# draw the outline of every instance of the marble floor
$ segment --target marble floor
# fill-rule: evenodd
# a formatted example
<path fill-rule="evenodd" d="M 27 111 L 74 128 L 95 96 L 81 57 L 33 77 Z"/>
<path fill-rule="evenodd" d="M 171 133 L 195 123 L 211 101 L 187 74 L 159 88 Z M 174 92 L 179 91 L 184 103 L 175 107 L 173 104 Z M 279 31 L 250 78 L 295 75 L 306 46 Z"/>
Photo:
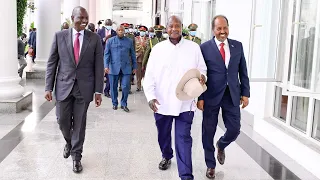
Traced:
<path fill-rule="evenodd" d="M 79 175 L 72 172 L 72 158 L 66 159 L 62 157 L 63 148 L 65 143 L 56 122 L 54 103 L 43 101 L 43 80 L 22 82 L 28 90 L 34 91 L 34 104 L 33 111 L 29 110 L 13 115 L 0 114 L 0 180 L 41 180 L 54 179 L 58 180 L 69 179 L 106 180 L 179 180 L 175 156 L 169 169 L 165 171 L 158 170 L 158 164 L 162 158 L 157 141 L 157 132 L 152 112 L 148 107 L 143 92 L 135 92 L 129 96 L 128 105 L 131 112 L 127 113 L 121 110 L 113 111 L 110 98 L 103 97 L 102 107 L 96 108 L 92 102 L 88 112 L 86 137 L 82 162 L 84 170 Z M 223 166 L 218 165 L 216 169 L 216 180 L 253 180 L 294 179 L 310 179 L 297 176 L 289 170 L 280 171 L 287 168 L 279 164 L 271 164 L 274 159 L 268 159 L 268 168 L 246 151 L 247 149 L 235 142 L 226 149 L 226 161 Z M 206 167 L 204 160 L 201 138 L 201 113 L 197 110 L 192 127 L 193 147 L 192 151 L 193 161 L 193 169 L 195 180 L 204 180 Z M 218 127 L 215 139 L 223 134 L 224 130 Z M 255 149 L 256 144 L 248 144 L 248 149 Z"/>

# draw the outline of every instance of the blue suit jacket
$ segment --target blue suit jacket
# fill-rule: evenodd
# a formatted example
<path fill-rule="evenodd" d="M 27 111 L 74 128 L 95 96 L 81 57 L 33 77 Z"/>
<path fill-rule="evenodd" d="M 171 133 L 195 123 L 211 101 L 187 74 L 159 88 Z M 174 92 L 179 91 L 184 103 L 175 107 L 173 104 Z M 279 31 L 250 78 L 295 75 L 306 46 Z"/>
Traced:
<path fill-rule="evenodd" d="M 101 27 L 103 28 L 99 29 L 97 33 L 100 37 L 103 48 L 105 48 L 105 44 L 106 44 L 103 40 L 104 37 L 105 39 L 105 34 L 106 28 L 105 27 Z M 115 32 L 112 28 L 111 31 L 111 37 L 113 37 L 117 35 L 116 30 Z"/>
<path fill-rule="evenodd" d="M 224 94 L 227 85 L 229 86 L 231 98 L 234 106 L 239 106 L 241 96 L 250 97 L 250 91 L 249 78 L 248 78 L 246 62 L 244 55 L 242 43 L 228 38 L 228 42 L 230 51 L 230 59 L 229 64 L 227 69 L 224 62 L 224 61 L 216 44 L 214 38 L 200 45 L 200 47 L 207 67 L 207 89 L 199 98 L 199 100 L 204 100 L 206 104 L 214 106 L 220 103 Z"/>
<path fill-rule="evenodd" d="M 120 39 L 117 35 L 114 37 L 110 38 L 107 42 L 105 50 L 104 61 L 104 66 L 105 68 L 109 68 L 109 74 L 114 75 L 119 75 L 120 70 L 122 70 L 122 73 L 128 75 L 128 74 L 132 74 L 132 69 L 137 69 L 136 56 L 133 42 L 130 38 L 124 37 Z"/>

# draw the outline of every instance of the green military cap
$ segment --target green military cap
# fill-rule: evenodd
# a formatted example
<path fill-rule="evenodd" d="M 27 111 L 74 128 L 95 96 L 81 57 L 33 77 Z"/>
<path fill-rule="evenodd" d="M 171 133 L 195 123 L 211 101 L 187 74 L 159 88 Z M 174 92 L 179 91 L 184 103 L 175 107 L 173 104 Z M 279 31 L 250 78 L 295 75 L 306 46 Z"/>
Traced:
<path fill-rule="evenodd" d="M 155 31 L 163 31 L 161 30 L 165 29 L 165 27 L 161 25 L 156 25 L 153 27 Z"/>
<path fill-rule="evenodd" d="M 197 24 L 192 23 L 192 24 L 189 25 L 188 28 L 190 31 L 196 31 L 197 27 L 198 28 Z"/>

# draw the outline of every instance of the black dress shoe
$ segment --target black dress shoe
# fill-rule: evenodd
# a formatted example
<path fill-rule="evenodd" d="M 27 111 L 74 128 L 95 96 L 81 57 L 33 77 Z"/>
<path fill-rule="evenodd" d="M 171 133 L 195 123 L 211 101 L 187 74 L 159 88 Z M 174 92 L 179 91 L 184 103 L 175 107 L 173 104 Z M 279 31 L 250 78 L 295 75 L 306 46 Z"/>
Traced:
<path fill-rule="evenodd" d="M 132 94 L 132 92 L 133 91 L 129 90 L 129 94 Z"/>
<path fill-rule="evenodd" d="M 218 143 L 217 141 L 216 146 L 218 150 L 217 159 L 220 164 L 223 165 L 225 161 L 225 151 L 220 149 L 219 150 Z"/>
<path fill-rule="evenodd" d="M 121 106 L 121 110 L 122 109 L 126 112 L 127 112 L 131 111 L 125 106 Z"/>
<path fill-rule="evenodd" d="M 112 96 L 108 93 L 104 94 L 106 97 L 110 98 Z"/>
<path fill-rule="evenodd" d="M 170 167 L 171 163 L 171 160 L 169 159 L 163 158 L 161 162 L 159 164 L 159 169 L 162 170 L 166 170 Z"/>
<path fill-rule="evenodd" d="M 207 168 L 206 175 L 206 177 L 210 179 L 214 179 L 215 177 L 215 169 L 213 168 Z"/>
<path fill-rule="evenodd" d="M 119 91 L 122 91 L 122 89 L 123 88 L 119 87 Z"/>
<path fill-rule="evenodd" d="M 141 91 L 138 87 L 136 91 L 139 92 Z"/>
<path fill-rule="evenodd" d="M 82 164 L 81 166 L 81 161 L 73 161 L 73 171 L 76 173 L 80 173 L 83 169 Z"/>
<path fill-rule="evenodd" d="M 113 110 L 117 110 L 118 108 L 118 106 L 113 106 Z"/>
<path fill-rule="evenodd" d="M 63 155 L 64 158 L 68 158 L 70 156 L 71 144 L 66 144 L 64 148 Z"/>

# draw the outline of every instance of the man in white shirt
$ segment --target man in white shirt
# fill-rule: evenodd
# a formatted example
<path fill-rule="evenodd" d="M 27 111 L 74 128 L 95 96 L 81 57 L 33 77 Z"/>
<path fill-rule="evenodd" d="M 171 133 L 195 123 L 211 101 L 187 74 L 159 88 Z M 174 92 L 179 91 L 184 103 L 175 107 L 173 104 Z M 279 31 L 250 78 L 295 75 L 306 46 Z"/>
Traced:
<path fill-rule="evenodd" d="M 149 103 L 149 107 L 155 112 L 154 116 L 156 121 L 156 125 L 158 130 L 158 140 L 163 158 L 159 165 L 159 169 L 164 170 L 168 169 L 171 163 L 171 159 L 173 156 L 173 151 L 171 145 L 171 132 L 173 119 L 175 119 L 175 144 L 179 177 L 184 180 L 190 180 L 194 179 L 192 172 L 192 162 L 191 158 L 192 138 L 190 134 L 191 127 L 194 115 L 195 105 L 192 100 L 188 101 L 182 101 L 178 100 L 175 93 L 177 85 L 184 74 L 189 70 L 195 68 L 201 72 L 201 79 L 198 80 L 203 84 L 206 82 L 206 73 L 207 69 L 199 46 L 193 42 L 182 38 L 182 24 L 180 19 L 175 16 L 171 16 L 168 21 L 167 28 L 169 39 L 157 44 L 151 52 L 146 72 L 143 86 L 146 97 Z"/>

